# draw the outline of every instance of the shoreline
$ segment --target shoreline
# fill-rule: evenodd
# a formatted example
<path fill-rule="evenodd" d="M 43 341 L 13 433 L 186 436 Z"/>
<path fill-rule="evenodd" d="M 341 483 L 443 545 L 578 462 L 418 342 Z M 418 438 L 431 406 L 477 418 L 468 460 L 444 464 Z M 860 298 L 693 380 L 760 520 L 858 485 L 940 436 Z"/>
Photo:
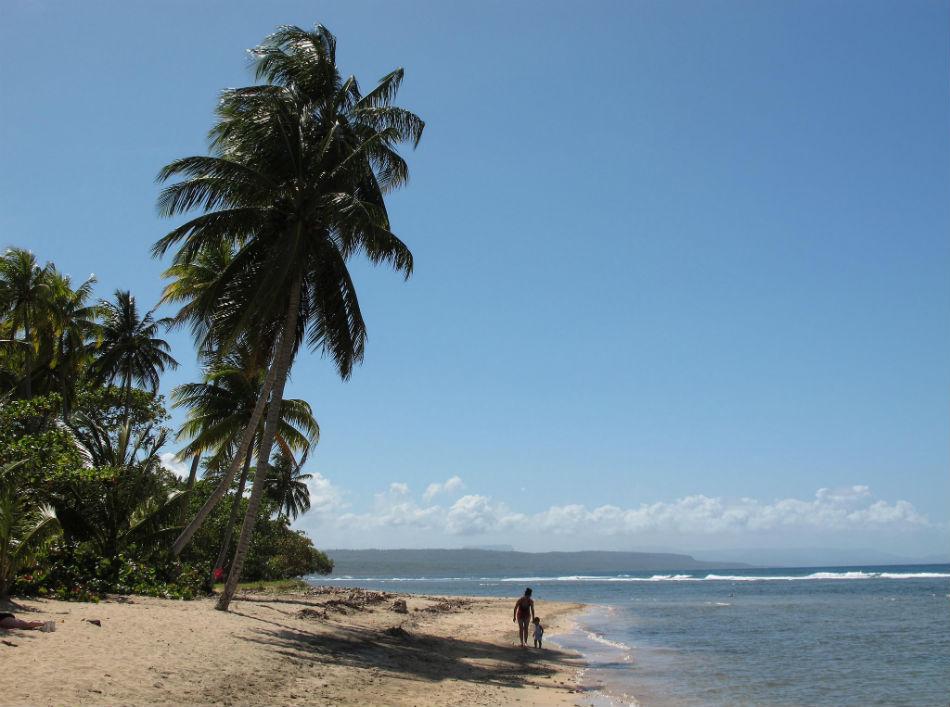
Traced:
<path fill-rule="evenodd" d="M 561 647 L 556 639 L 577 626 L 575 618 L 589 606 L 570 602 L 543 602 L 539 607 L 550 639 L 542 650 L 519 648 L 511 614 L 513 601 L 506 598 L 439 596 L 363 590 L 330 586 L 283 594 L 240 592 L 228 613 L 213 610 L 213 598 L 181 601 L 141 597 L 112 597 L 100 603 L 65 602 L 43 599 L 16 599 L 0 607 L 25 619 L 40 618 L 56 620 L 56 632 L 0 631 L 0 703 L 7 705 L 168 705 L 455 705 L 523 705 L 531 707 L 590 704 L 592 696 L 577 681 L 586 664 L 581 654 Z M 405 612 L 393 607 L 397 601 L 405 602 Z"/>

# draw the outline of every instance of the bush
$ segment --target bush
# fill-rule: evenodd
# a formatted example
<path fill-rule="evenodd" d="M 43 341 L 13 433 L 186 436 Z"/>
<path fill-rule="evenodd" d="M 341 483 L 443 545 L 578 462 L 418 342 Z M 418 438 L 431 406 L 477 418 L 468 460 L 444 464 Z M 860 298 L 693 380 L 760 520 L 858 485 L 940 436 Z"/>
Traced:
<path fill-rule="evenodd" d="M 174 561 L 169 556 L 154 552 L 140 558 L 123 554 L 114 559 L 99 557 L 88 544 L 60 541 L 52 546 L 44 557 L 39 558 L 33 567 L 21 571 L 14 584 L 14 593 L 22 595 L 38 595 L 62 600 L 83 601 L 98 601 L 104 594 L 136 594 L 176 599 L 193 599 L 199 592 L 201 574 L 189 565 Z"/>

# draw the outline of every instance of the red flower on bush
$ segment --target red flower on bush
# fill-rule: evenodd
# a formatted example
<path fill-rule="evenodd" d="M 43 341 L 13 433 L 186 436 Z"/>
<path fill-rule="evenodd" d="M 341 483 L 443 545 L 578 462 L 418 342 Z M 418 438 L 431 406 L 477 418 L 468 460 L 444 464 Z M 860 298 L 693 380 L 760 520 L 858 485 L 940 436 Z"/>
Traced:
<path fill-rule="evenodd" d="M 215 581 L 222 581 L 224 577 L 224 573 L 222 568 L 219 567 L 214 569 L 213 573 L 213 577 Z"/>

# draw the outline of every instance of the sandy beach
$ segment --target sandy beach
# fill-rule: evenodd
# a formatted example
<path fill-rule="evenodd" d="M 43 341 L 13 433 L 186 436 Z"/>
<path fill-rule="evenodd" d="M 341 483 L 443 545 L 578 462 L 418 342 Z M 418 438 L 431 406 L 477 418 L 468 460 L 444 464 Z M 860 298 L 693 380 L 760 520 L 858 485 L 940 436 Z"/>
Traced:
<path fill-rule="evenodd" d="M 552 641 L 541 650 L 519 648 L 511 617 L 514 599 L 435 597 L 318 587 L 305 593 L 273 595 L 243 593 L 236 599 L 229 614 L 215 611 L 211 600 L 177 601 L 140 597 L 118 597 L 97 604 L 21 599 L 0 607 L 25 619 L 56 619 L 56 632 L 0 631 L 0 702 L 4 705 L 459 705 L 574 705 L 583 701 L 574 679 L 582 663 L 577 655 L 559 649 Z M 570 626 L 570 618 L 582 605 L 539 601 L 549 636 Z M 407 614 L 393 609 L 396 600 L 406 601 Z"/>

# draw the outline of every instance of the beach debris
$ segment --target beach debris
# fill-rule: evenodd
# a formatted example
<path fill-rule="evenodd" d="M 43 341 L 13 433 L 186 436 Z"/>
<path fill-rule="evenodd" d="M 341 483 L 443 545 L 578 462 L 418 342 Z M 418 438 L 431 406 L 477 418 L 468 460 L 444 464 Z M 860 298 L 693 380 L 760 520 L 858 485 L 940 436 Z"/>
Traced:
<path fill-rule="evenodd" d="M 373 606 L 386 602 L 394 596 L 388 593 L 349 588 L 316 587 L 296 595 L 297 598 L 269 597 L 262 597 L 256 600 L 261 604 L 280 603 L 305 604 L 324 611 L 322 615 L 318 612 L 309 614 L 297 614 L 305 618 L 326 618 L 329 611 L 346 615 L 349 611 L 370 612 L 374 611 Z M 299 598 L 302 596 L 329 596 L 325 601 L 306 601 Z"/>
<path fill-rule="evenodd" d="M 435 613 L 457 613 L 469 607 L 473 603 L 469 600 L 465 599 L 445 599 L 425 607 L 420 611 Z"/>
<path fill-rule="evenodd" d="M 84 621 L 91 624 L 96 626 L 101 627 L 101 620 L 97 619 L 84 619 Z"/>
<path fill-rule="evenodd" d="M 403 614 L 408 613 L 408 609 L 406 601 L 403 599 L 396 599 L 392 604 L 390 608 L 394 612 Z"/>
<path fill-rule="evenodd" d="M 5 640 L 0 640 L 0 643 L 12 647 L 17 647 L 18 644 L 15 643 L 4 639 Z"/>
<path fill-rule="evenodd" d="M 296 613 L 298 618 L 309 619 L 327 619 L 328 615 L 325 608 L 322 612 L 315 609 L 305 608 Z"/>
<path fill-rule="evenodd" d="M 412 638 L 411 634 L 400 626 L 393 626 L 384 630 L 384 633 L 392 637 L 407 640 Z"/>

